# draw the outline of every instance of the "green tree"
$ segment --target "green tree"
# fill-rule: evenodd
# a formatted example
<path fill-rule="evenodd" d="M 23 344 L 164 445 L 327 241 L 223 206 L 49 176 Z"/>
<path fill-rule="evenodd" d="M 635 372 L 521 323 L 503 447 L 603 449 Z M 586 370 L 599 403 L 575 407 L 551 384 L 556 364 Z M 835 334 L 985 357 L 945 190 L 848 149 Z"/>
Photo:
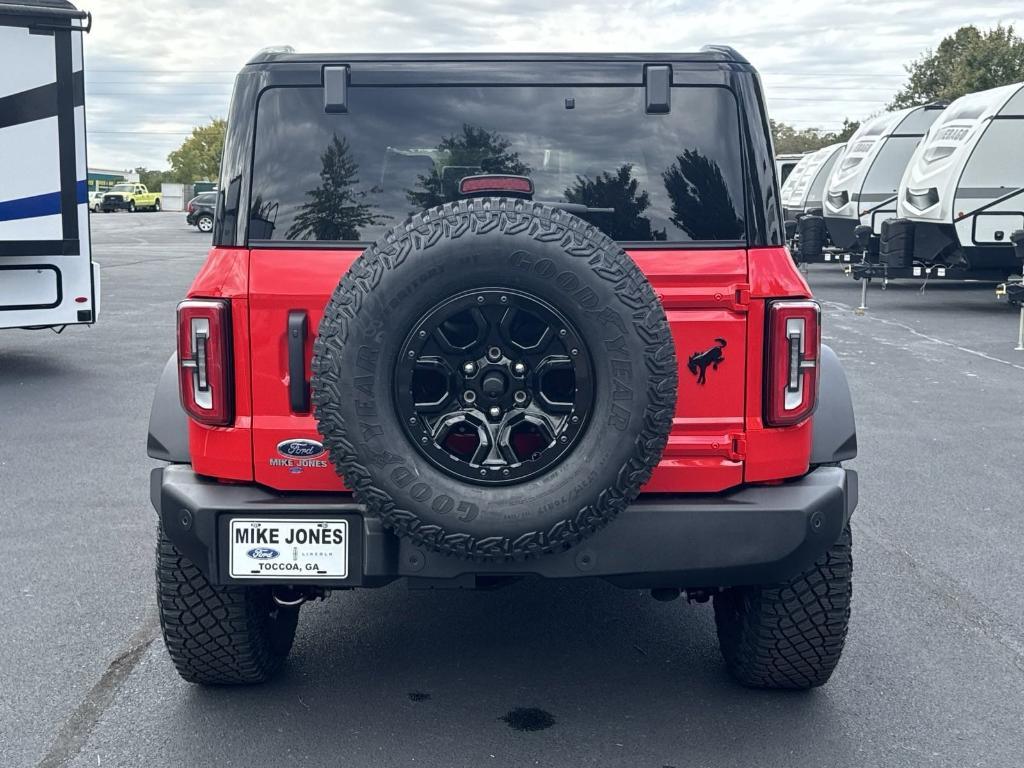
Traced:
<path fill-rule="evenodd" d="M 573 185 L 565 190 L 564 194 L 567 201 L 597 208 L 612 208 L 615 212 L 587 214 L 583 215 L 612 239 L 623 241 L 637 241 L 666 240 L 665 230 L 652 230 L 650 219 L 641 214 L 651 205 L 648 191 L 640 191 L 638 179 L 632 177 L 632 165 L 628 163 L 619 167 L 614 173 L 604 172 L 594 178 L 577 176 Z"/>
<path fill-rule="evenodd" d="M 461 133 L 443 138 L 437 146 L 437 152 L 434 158 L 434 167 L 428 175 L 419 175 L 417 181 L 418 190 L 410 190 L 405 193 L 410 203 L 420 209 L 430 208 L 457 198 L 457 186 L 462 177 L 483 173 L 500 173 L 518 175 L 528 175 L 531 169 L 520 160 L 518 153 L 508 151 L 512 143 L 501 135 L 477 126 L 463 124 Z"/>
<path fill-rule="evenodd" d="M 935 50 L 927 50 L 924 55 L 905 66 L 909 76 L 907 84 L 897 93 L 889 105 L 890 109 L 899 109 L 940 100 L 951 101 L 968 93 L 1024 81 L 1024 40 L 1015 34 L 1013 26 L 999 26 L 984 32 L 972 25 L 959 28 L 955 33 L 943 39 Z"/>
<path fill-rule="evenodd" d="M 216 180 L 219 174 L 226 129 L 226 119 L 215 119 L 208 125 L 195 127 L 190 137 L 184 141 L 180 147 L 168 155 L 168 160 L 175 181 L 186 183 L 203 180 Z"/>
<path fill-rule="evenodd" d="M 672 215 L 670 220 L 693 240 L 742 239 L 745 233 L 743 221 L 738 215 L 719 165 L 696 150 L 687 149 L 677 156 L 673 164 L 662 173 L 664 185 L 671 201 Z"/>
<path fill-rule="evenodd" d="M 780 121 L 770 120 L 771 128 L 776 153 L 801 153 L 813 151 L 832 144 L 848 140 L 859 126 L 860 122 L 844 118 L 843 127 L 837 132 L 828 132 L 813 128 L 805 129 L 799 129 Z"/>
<path fill-rule="evenodd" d="M 322 168 L 320 173 L 321 185 L 306 193 L 309 200 L 301 206 L 299 213 L 285 235 L 287 239 L 343 240 L 356 241 L 361 239 L 361 228 L 382 222 L 386 217 L 373 213 L 374 206 L 363 202 L 368 192 L 355 189 L 359 182 L 357 164 L 353 158 L 346 140 L 335 135 L 321 156 Z"/>
<path fill-rule="evenodd" d="M 158 170 L 148 169 L 144 167 L 136 167 L 134 170 L 139 176 L 140 183 L 144 184 L 150 191 L 159 191 L 162 184 L 176 181 L 173 173 L 165 170 Z"/>

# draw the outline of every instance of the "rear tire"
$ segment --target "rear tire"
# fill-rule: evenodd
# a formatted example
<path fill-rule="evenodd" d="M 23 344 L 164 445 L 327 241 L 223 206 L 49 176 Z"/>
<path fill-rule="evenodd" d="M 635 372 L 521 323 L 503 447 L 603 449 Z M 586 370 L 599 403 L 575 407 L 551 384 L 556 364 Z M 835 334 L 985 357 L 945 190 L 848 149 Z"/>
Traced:
<path fill-rule="evenodd" d="M 190 560 L 183 556 L 167 538 L 161 529 L 158 534 L 156 578 L 158 609 L 166 647 L 179 675 L 189 682 L 206 685 L 252 684 L 264 682 L 280 670 L 291 648 L 297 626 L 298 608 L 282 608 L 273 601 L 270 588 L 263 586 L 245 587 L 212 585 Z"/>
<path fill-rule="evenodd" d="M 213 220 L 212 216 L 206 215 L 201 215 L 196 221 L 196 226 L 199 231 L 205 233 L 212 232 L 213 226 Z"/>
<path fill-rule="evenodd" d="M 847 632 L 852 594 L 852 537 L 848 524 L 839 539 L 812 567 L 786 582 L 767 586 L 731 588 L 715 596 L 714 607 L 720 649 L 730 673 L 742 684 L 749 687 L 775 689 L 806 689 L 819 686 L 828 681 L 840 658 Z"/>

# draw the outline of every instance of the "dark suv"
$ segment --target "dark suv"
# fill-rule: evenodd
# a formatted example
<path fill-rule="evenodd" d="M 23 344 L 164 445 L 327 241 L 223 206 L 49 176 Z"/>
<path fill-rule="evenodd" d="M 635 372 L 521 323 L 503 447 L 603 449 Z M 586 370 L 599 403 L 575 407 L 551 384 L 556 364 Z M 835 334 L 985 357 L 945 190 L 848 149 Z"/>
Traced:
<path fill-rule="evenodd" d="M 261 682 L 280 668 L 292 644 L 301 604 L 333 590 L 380 587 L 402 577 L 414 588 L 488 588 L 530 575 L 551 579 L 598 578 L 663 599 L 713 600 L 720 646 L 728 669 L 747 686 L 803 688 L 824 684 L 841 656 L 852 596 L 850 519 L 857 502 L 857 475 L 839 464 L 857 453 L 850 392 L 836 355 L 822 343 L 819 309 L 786 249 L 772 146 L 759 77 L 732 49 L 711 46 L 697 53 L 598 55 L 257 55 L 238 76 L 230 110 L 211 252 L 178 310 L 178 351 L 168 362 L 153 405 L 148 453 L 168 464 L 153 471 L 151 497 L 159 516 L 158 597 L 166 646 L 181 676 L 198 684 Z"/>
<path fill-rule="evenodd" d="M 200 232 L 209 233 L 213 230 L 217 196 L 217 192 L 204 192 L 191 199 L 186 206 L 186 220 L 188 224 L 196 227 Z"/>

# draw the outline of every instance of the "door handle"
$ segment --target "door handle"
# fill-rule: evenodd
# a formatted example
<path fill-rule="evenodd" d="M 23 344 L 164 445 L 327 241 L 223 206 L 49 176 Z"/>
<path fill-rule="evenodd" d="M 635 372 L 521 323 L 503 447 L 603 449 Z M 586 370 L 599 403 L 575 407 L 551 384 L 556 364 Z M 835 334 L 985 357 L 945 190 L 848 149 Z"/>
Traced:
<path fill-rule="evenodd" d="M 305 357 L 306 339 L 308 327 L 308 316 L 305 310 L 293 310 L 288 312 L 287 327 L 288 366 L 289 378 L 289 403 L 291 411 L 295 413 L 308 413 L 310 409 L 310 390 L 309 383 L 305 377 Z"/>

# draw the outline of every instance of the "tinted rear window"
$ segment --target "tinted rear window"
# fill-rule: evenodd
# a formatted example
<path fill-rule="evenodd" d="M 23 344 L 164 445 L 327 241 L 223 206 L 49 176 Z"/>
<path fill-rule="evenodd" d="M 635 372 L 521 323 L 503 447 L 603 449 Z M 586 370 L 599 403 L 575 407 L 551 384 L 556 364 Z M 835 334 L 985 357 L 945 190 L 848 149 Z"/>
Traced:
<path fill-rule="evenodd" d="M 677 87 L 672 89 L 672 110 L 668 115 L 645 115 L 642 87 L 515 86 L 507 87 L 360 87 L 351 89 L 347 114 L 325 114 L 321 88 L 274 88 L 262 94 L 258 107 L 249 232 L 249 240 L 373 241 L 386 229 L 422 209 L 458 198 L 458 182 L 464 176 L 485 173 L 509 173 L 530 176 L 535 186 L 534 200 L 564 201 L 615 209 L 615 213 L 591 213 L 584 216 L 616 240 L 631 242 L 741 241 L 746 239 L 738 109 L 731 91 L 715 87 Z"/>

